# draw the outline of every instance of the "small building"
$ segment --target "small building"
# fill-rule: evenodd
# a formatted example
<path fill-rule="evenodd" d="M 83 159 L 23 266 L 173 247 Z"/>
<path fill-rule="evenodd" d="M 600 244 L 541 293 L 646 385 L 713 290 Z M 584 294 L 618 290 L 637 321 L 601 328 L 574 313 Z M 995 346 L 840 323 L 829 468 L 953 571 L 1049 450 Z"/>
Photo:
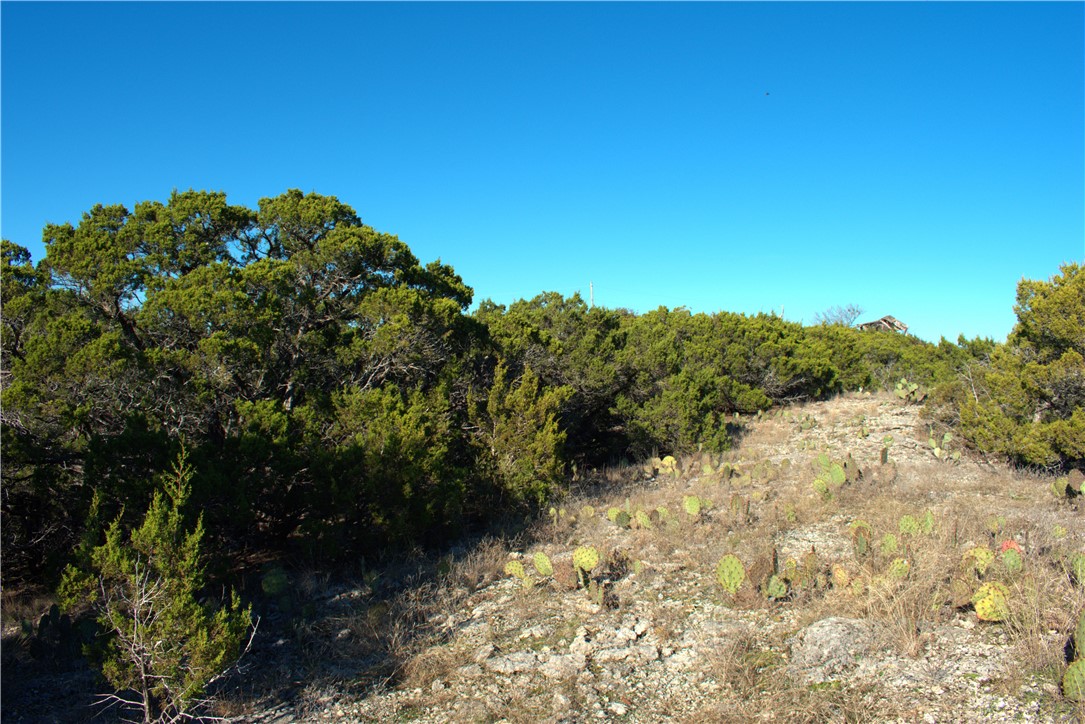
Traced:
<path fill-rule="evenodd" d="M 908 326 L 894 317 L 888 315 L 877 320 L 858 324 L 857 328 L 864 331 L 876 331 L 880 330 L 889 331 L 899 331 L 907 334 Z"/>

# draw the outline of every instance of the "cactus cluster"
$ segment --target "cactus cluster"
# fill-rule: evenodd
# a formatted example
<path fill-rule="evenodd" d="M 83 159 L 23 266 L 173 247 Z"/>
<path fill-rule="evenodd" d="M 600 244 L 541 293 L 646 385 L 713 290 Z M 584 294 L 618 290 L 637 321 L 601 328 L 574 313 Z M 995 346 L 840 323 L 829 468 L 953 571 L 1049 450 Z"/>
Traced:
<path fill-rule="evenodd" d="M 944 433 L 940 440 L 936 440 L 932 428 L 929 434 L 928 444 L 936 458 L 943 461 L 960 462 L 961 454 L 959 450 L 950 452 L 948 448 L 953 439 L 952 434 L 948 432 Z"/>
<path fill-rule="evenodd" d="M 970 568 L 974 570 L 977 575 L 981 577 L 985 576 L 988 568 L 995 559 L 995 555 L 990 549 L 985 546 L 975 546 L 964 553 L 962 557 L 962 565 L 966 568 Z"/>
<path fill-rule="evenodd" d="M 522 563 L 518 560 L 511 560 L 506 563 L 504 570 L 505 573 L 520 580 L 525 589 L 531 589 L 534 585 L 534 581 L 527 573 Z"/>
<path fill-rule="evenodd" d="M 856 482 L 863 474 L 849 452 L 845 461 L 834 461 L 826 453 L 820 453 L 817 457 L 814 465 L 815 471 L 815 478 L 813 484 L 814 491 L 825 500 L 831 500 L 835 492 L 846 483 Z"/>
<path fill-rule="evenodd" d="M 924 401 L 927 395 L 926 391 L 916 383 L 911 382 L 903 378 L 896 383 L 895 392 L 897 397 L 907 403 L 918 404 Z"/>
<path fill-rule="evenodd" d="M 1082 495 L 1082 489 L 1085 484 L 1085 473 L 1075 469 L 1065 476 L 1058 477 L 1051 483 L 1050 490 L 1057 498 L 1072 500 Z"/>
<path fill-rule="evenodd" d="M 931 535 L 935 527 L 935 519 L 931 510 L 927 509 L 921 517 L 917 517 L 909 514 L 903 515 L 898 522 L 898 527 L 899 533 L 903 536 Z"/>
<path fill-rule="evenodd" d="M 951 591 L 955 604 L 964 606 L 971 602 L 979 620 L 991 622 L 1001 622 L 1010 614 L 1010 591 L 1003 581 L 1018 575 L 1024 569 L 1024 553 L 1021 547 L 1015 540 L 1009 539 L 1000 544 L 998 555 L 986 546 L 973 546 L 962 555 L 961 564 L 964 574 L 953 581 Z M 995 577 L 996 573 L 1001 580 L 986 580 L 969 596 L 976 577 L 982 579 Z"/>
<path fill-rule="evenodd" d="M 607 512 L 607 517 L 610 521 L 623 528 L 629 527 L 631 520 L 629 513 L 617 507 L 610 507 Z"/>

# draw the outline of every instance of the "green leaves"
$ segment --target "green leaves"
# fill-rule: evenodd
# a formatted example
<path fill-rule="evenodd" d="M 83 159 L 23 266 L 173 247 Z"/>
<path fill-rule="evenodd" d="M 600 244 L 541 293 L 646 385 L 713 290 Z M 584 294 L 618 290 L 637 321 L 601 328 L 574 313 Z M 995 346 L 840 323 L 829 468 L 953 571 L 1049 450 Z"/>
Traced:
<path fill-rule="evenodd" d="M 1081 332 L 1085 323 L 1085 273 L 1080 265 L 1068 264 L 1048 281 L 1023 280 L 1018 287 L 1016 311 L 1019 319 L 1006 344 L 995 349 L 986 361 L 969 366 L 959 381 L 941 391 L 948 420 L 959 416 L 958 432 L 970 445 L 984 453 L 1006 456 L 1018 462 L 1037 465 L 1067 465 L 1085 459 L 1085 385 L 1080 384 L 1085 372 L 1085 337 Z"/>
<path fill-rule="evenodd" d="M 562 450 L 567 434 L 558 426 L 557 413 L 573 392 L 568 388 L 546 388 L 530 368 L 524 370 L 518 379 L 510 381 L 508 369 L 500 362 L 495 369 L 493 382 L 485 399 L 485 406 L 477 397 L 472 410 L 472 419 L 477 421 L 477 443 L 483 446 L 495 478 L 501 487 L 514 501 L 541 504 L 564 479 L 564 462 Z"/>
<path fill-rule="evenodd" d="M 61 596 L 71 601 L 78 592 L 92 593 L 99 624 L 105 633 L 100 654 L 102 674 L 119 691 L 133 691 L 147 721 L 159 715 L 183 718 L 198 704 L 208 683 L 237 659 L 251 624 L 251 608 L 242 608 L 235 594 L 224 606 L 199 603 L 205 581 L 201 547 L 204 530 L 201 518 L 191 529 L 185 526 L 183 509 L 189 497 L 192 471 L 183 452 L 155 494 L 140 526 L 128 532 L 117 518 L 105 533 L 105 541 L 90 552 L 90 571 L 69 570 Z M 98 585 L 87 586 L 88 578 Z"/>

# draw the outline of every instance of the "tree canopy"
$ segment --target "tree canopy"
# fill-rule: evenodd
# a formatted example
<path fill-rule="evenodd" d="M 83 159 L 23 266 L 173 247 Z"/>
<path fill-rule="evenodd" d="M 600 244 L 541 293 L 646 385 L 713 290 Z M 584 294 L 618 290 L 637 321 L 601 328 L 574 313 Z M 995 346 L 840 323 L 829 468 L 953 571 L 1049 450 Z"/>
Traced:
<path fill-rule="evenodd" d="M 55 580 L 96 499 L 102 516 L 133 528 L 154 497 L 153 479 L 185 448 L 192 468 L 191 506 L 203 512 L 209 555 L 230 556 L 261 548 L 300 550 L 332 560 L 405 545 L 434 543 L 512 510 L 527 513 L 566 491 L 573 471 L 659 454 L 725 450 L 734 442 L 735 416 L 860 388 L 890 388 L 902 377 L 930 386 L 944 382 L 966 436 L 977 448 L 1023 460 L 1069 463 L 1081 459 L 1083 322 L 1080 268 L 1070 265 L 1049 282 L 1022 282 L 1018 295 L 1019 322 L 1007 345 L 965 339 L 933 345 L 905 335 L 857 331 L 839 323 L 803 327 L 773 315 L 705 314 L 663 307 L 644 314 L 590 306 L 580 297 L 548 292 L 505 306 L 484 300 L 469 314 L 474 291 L 446 263 L 421 263 L 401 239 L 365 225 L 354 210 L 334 197 L 291 190 L 249 208 L 229 204 L 224 193 L 189 190 L 134 206 L 95 205 L 75 224 L 51 224 L 42 231 L 47 255 L 35 265 L 25 249 L 5 240 L 2 249 L 2 344 L 3 542 L 8 576 Z"/>

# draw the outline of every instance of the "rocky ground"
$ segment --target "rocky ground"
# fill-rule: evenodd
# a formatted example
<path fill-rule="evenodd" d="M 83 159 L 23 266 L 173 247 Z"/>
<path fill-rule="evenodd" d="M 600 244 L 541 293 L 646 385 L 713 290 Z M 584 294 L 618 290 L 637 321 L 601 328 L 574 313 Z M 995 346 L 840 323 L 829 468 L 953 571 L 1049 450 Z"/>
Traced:
<path fill-rule="evenodd" d="M 1085 594 L 1067 573 L 1070 556 L 1082 550 L 1085 528 L 1077 509 L 1051 492 L 1052 477 L 1015 471 L 952 453 L 960 449 L 894 397 L 861 394 L 787 410 L 745 423 L 737 449 L 720 459 L 706 456 L 649 466 L 607 471 L 515 540 L 490 540 L 452 553 L 424 575 L 382 597 L 376 573 L 347 583 L 292 570 L 292 600 L 268 610 L 263 630 L 217 712 L 229 720 L 275 724 L 335 721 L 514 722 L 877 721 L 882 722 L 1077 721 L 1082 713 L 1059 693 L 1068 640 L 1085 605 Z M 982 584 L 996 581 L 1009 592 L 1003 621 L 980 621 L 969 599 Z M 743 562 L 747 578 L 732 594 L 717 579 L 717 563 L 729 553 Z M 591 545 L 601 560 L 586 576 L 573 571 L 573 552 Z M 1020 571 L 998 553 L 1010 539 L 1022 550 Z M 970 551 L 983 547 L 996 554 L 981 574 Z M 534 563 L 541 552 L 554 570 L 543 576 Z M 836 463 L 848 471 L 843 483 L 829 471 Z M 865 551 L 853 531 L 866 522 Z M 703 510 L 686 511 L 692 496 Z M 774 574 L 782 589 L 766 590 Z"/>

